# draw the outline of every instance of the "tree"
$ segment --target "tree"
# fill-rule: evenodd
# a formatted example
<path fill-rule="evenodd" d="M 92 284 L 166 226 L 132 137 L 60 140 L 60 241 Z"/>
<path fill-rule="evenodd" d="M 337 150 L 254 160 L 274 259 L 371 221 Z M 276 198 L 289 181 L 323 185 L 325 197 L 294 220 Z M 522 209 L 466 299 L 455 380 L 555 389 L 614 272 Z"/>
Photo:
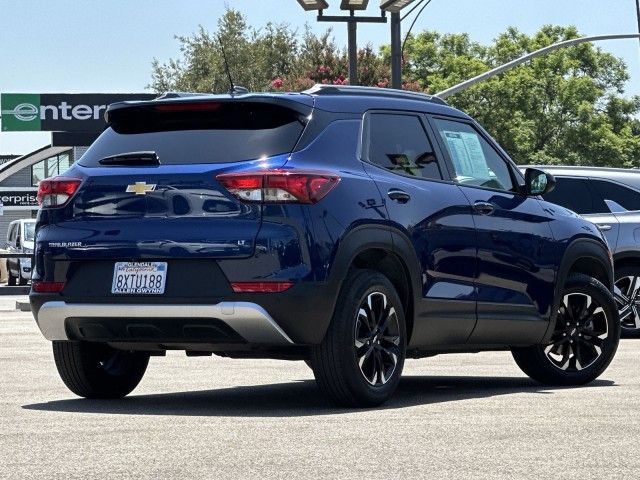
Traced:
<path fill-rule="evenodd" d="M 624 87 L 629 75 L 623 61 L 591 44 L 582 44 L 553 52 L 475 86 L 448 99 L 452 105 L 465 111 L 478 120 L 519 163 L 640 167 L 640 97 L 624 98 Z M 301 36 L 287 25 L 270 23 L 260 30 L 248 26 L 241 12 L 229 9 L 219 21 L 216 34 L 208 33 L 202 26 L 194 36 L 177 38 L 181 45 L 181 58 L 162 63 L 155 59 L 150 87 L 159 92 L 172 91 L 225 92 L 230 87 L 221 54 L 220 43 L 224 44 L 234 82 L 255 91 L 301 91 L 317 83 L 348 84 L 348 64 L 346 52 L 335 44 L 330 30 L 318 36 L 307 27 Z M 442 34 L 428 30 L 408 38 L 404 51 L 403 88 L 434 93 L 545 46 L 580 36 L 574 27 L 545 26 L 531 37 L 511 27 L 488 46 L 472 41 L 467 34 Z M 388 87 L 390 83 L 390 48 L 384 44 L 378 52 L 371 44 L 359 50 L 359 81 L 365 85 Z"/>
<path fill-rule="evenodd" d="M 636 97 L 629 99 L 623 97 L 624 86 L 629 77 L 624 62 L 591 44 L 582 45 L 558 50 L 477 85 L 448 99 L 451 104 L 475 117 L 519 163 L 619 166 L 640 166 L 640 124 L 635 117 L 640 111 L 640 99 Z M 528 36 L 513 28 L 498 36 L 491 46 L 484 46 L 471 41 L 466 34 L 441 35 L 435 32 L 424 32 L 407 40 L 404 76 L 417 82 L 423 90 L 434 93 L 533 51 L 557 42 L 578 37 L 578 31 L 573 27 L 546 26 L 533 36 Z"/>

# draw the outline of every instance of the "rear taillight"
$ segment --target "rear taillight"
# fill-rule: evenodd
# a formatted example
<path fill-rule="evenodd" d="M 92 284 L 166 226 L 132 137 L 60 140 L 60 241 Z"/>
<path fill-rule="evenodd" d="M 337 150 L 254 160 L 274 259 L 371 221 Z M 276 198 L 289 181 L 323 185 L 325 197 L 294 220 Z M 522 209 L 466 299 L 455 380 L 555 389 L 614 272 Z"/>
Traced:
<path fill-rule="evenodd" d="M 340 181 L 340 177 L 332 173 L 320 172 L 291 171 L 277 170 L 267 170 L 263 171 L 221 174 L 215 178 L 235 196 L 245 202 L 315 204 L 327 195 Z"/>
<path fill-rule="evenodd" d="M 293 286 L 293 282 L 288 281 L 278 282 L 271 281 L 269 282 L 232 282 L 231 284 L 232 288 L 235 293 L 279 293 L 287 290 Z"/>
<path fill-rule="evenodd" d="M 37 293 L 58 293 L 62 291 L 65 285 L 65 282 L 54 282 L 36 281 L 32 281 L 32 287 L 33 291 Z"/>
<path fill-rule="evenodd" d="M 37 201 L 43 208 L 60 207 L 66 205 L 70 198 L 74 195 L 81 183 L 81 179 L 58 176 L 43 180 L 38 184 Z"/>

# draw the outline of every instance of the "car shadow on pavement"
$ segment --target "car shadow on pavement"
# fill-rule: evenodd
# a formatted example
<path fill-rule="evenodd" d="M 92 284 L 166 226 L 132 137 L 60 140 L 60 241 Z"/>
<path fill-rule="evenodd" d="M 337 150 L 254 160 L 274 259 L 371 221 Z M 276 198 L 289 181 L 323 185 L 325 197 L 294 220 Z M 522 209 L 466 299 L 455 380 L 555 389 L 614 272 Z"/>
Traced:
<path fill-rule="evenodd" d="M 263 385 L 234 387 L 220 389 L 160 394 L 132 395 L 120 400 L 105 400 L 69 399 L 24 405 L 23 409 L 59 412 L 139 415 L 275 417 L 313 416 L 353 412 L 353 409 L 343 409 L 332 407 L 325 401 L 313 380 L 301 380 L 293 382 Z M 550 387 L 539 384 L 527 378 L 507 377 L 408 376 L 403 378 L 393 398 L 379 409 L 393 409 L 471 399 L 479 399 L 511 394 L 549 394 L 568 387 Z M 582 388 L 615 386 L 615 382 L 608 380 L 597 380 Z"/>

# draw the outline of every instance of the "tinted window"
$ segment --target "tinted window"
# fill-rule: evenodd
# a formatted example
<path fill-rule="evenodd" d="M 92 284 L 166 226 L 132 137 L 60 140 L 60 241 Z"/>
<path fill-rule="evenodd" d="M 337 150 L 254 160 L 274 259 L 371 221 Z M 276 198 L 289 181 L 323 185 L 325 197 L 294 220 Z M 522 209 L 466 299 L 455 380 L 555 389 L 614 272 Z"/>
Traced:
<path fill-rule="evenodd" d="M 625 210 L 630 211 L 636 211 L 640 210 L 640 193 L 632 189 L 609 181 L 601 180 L 591 180 L 591 184 L 604 200 L 613 201 Z"/>
<path fill-rule="evenodd" d="M 438 163 L 419 117 L 410 115 L 372 114 L 369 118 L 368 136 L 369 140 L 369 161 L 395 173 L 430 179 L 442 179 L 442 177 Z"/>
<path fill-rule="evenodd" d="M 553 191 L 543 195 L 543 198 L 548 201 L 559 205 L 574 211 L 580 214 L 609 213 L 609 210 L 604 203 L 601 198 L 590 189 L 588 181 L 583 179 L 556 177 L 556 186 Z"/>
<path fill-rule="evenodd" d="M 209 110 L 182 111 L 173 108 L 156 111 L 159 106 L 153 108 L 125 110 L 113 116 L 111 128 L 107 129 L 86 152 L 79 162 L 82 166 L 97 167 L 101 159 L 119 154 L 135 152 L 156 152 L 161 164 L 223 163 L 257 159 L 292 152 L 304 128 L 304 120 L 301 114 L 277 105 L 242 102 L 230 103 L 208 104 Z"/>
<path fill-rule="evenodd" d="M 509 191 L 515 191 L 509 165 L 505 161 L 485 139 L 471 126 L 467 124 L 448 120 L 436 119 L 435 122 L 452 161 L 456 181 L 463 184 Z"/>
<path fill-rule="evenodd" d="M 7 236 L 7 240 L 8 242 L 12 242 L 13 240 L 13 233 L 14 235 L 16 225 L 14 224 L 12 225 L 10 225 Z"/>

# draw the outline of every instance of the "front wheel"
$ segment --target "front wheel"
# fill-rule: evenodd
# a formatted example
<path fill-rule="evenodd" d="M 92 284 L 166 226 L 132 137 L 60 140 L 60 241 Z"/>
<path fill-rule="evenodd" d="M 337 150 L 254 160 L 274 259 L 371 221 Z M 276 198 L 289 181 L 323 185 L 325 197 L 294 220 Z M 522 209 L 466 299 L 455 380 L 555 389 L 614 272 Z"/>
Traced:
<path fill-rule="evenodd" d="M 598 378 L 609 365 L 616 353 L 620 336 L 620 324 L 616 304 L 611 293 L 596 279 L 580 274 L 574 274 L 568 278 L 564 288 L 562 301 L 558 309 L 555 330 L 548 344 L 516 349 L 512 351 L 516 363 L 530 377 L 544 384 L 569 386 L 586 384 Z"/>
<path fill-rule="evenodd" d="M 146 370 L 150 356 L 146 354 L 116 350 L 105 344 L 84 342 L 54 341 L 53 346 L 54 359 L 60 376 L 67 387 L 78 396 L 95 399 L 109 399 L 122 398 L 131 392 L 140 382 Z"/>
<path fill-rule="evenodd" d="M 614 297 L 618 308 L 623 337 L 636 337 L 640 336 L 640 267 L 627 266 L 616 269 L 615 275 L 614 292 Z"/>
<path fill-rule="evenodd" d="M 355 270 L 349 274 L 340 293 L 332 321 L 322 343 L 312 350 L 311 363 L 317 383 L 325 395 L 336 405 L 351 407 L 367 407 L 379 405 L 391 397 L 399 382 L 405 359 L 406 335 L 404 312 L 399 296 L 391 283 L 385 276 L 374 270 Z"/>

